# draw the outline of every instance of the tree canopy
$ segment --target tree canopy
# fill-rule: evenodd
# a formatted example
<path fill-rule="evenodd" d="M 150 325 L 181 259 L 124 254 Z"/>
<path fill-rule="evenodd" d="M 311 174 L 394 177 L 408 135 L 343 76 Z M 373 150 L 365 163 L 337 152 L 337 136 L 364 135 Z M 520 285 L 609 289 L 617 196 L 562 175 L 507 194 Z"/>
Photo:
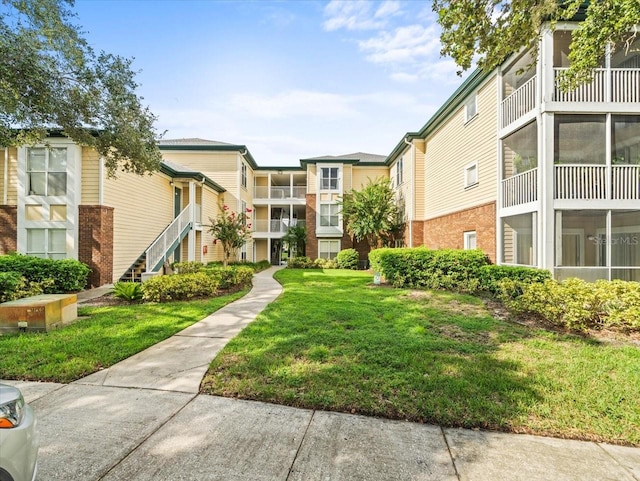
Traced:
<path fill-rule="evenodd" d="M 111 176 L 119 169 L 140 174 L 156 170 L 159 166 L 161 155 L 156 142 L 158 136 L 154 126 L 156 118 L 142 103 L 143 99 L 136 94 L 135 72 L 131 70 L 131 60 L 103 52 L 96 54 L 73 23 L 75 16 L 71 9 L 74 0 L 0 0 L 0 146 L 12 146 L 42 142 L 51 129 L 58 129 L 78 143 L 95 148 L 104 159 L 107 171 Z"/>
<path fill-rule="evenodd" d="M 389 179 L 377 179 L 373 181 L 370 178 L 368 184 L 359 191 L 353 190 L 343 196 L 340 202 L 344 224 L 348 233 L 359 241 L 365 239 L 371 249 L 379 248 L 386 244 L 390 244 L 392 240 L 401 234 L 403 230 L 403 222 L 399 208 L 395 200 L 395 194 L 389 183 Z"/>
<path fill-rule="evenodd" d="M 573 33 L 569 57 L 570 67 L 565 73 L 561 87 L 566 90 L 591 79 L 592 68 L 597 68 L 608 45 L 614 48 L 628 48 L 637 33 L 637 26 L 640 22 L 640 0 L 601 0 L 588 2 L 583 0 L 433 0 L 433 9 L 437 13 L 442 30 L 441 39 L 443 47 L 441 53 L 452 57 L 462 71 L 469 69 L 476 59 L 479 67 L 485 70 L 491 70 L 499 65 L 508 56 L 524 47 L 531 50 L 537 59 L 538 42 L 543 24 L 549 21 L 552 27 L 559 21 L 570 20 L 580 13 L 584 18 Z"/>

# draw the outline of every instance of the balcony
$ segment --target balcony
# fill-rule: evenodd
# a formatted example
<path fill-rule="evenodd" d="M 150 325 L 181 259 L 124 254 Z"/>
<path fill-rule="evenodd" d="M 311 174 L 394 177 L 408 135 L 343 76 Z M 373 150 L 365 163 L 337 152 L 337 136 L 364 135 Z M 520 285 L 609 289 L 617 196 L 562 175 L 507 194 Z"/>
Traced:
<path fill-rule="evenodd" d="M 559 77 L 567 68 L 554 68 L 555 87 L 553 100 L 559 102 L 575 102 L 598 103 L 610 102 L 621 103 L 635 103 L 640 102 L 640 69 L 625 69 L 621 68 L 607 69 L 595 69 L 592 82 L 581 86 L 570 92 L 561 92 L 558 86 L 559 82 Z"/>
<path fill-rule="evenodd" d="M 505 208 L 537 201 L 537 173 L 538 169 L 535 168 L 502 180 L 502 206 Z"/>
<path fill-rule="evenodd" d="M 269 187 L 265 186 L 255 186 L 254 199 L 270 199 L 274 200 L 293 199 L 305 199 L 306 195 L 306 186 L 273 186 Z"/>
<path fill-rule="evenodd" d="M 513 92 L 501 102 L 501 127 L 504 128 L 533 110 L 536 105 L 536 77 L 534 76 Z"/>
<path fill-rule="evenodd" d="M 264 219 L 262 220 L 255 220 L 252 225 L 252 230 L 254 233 L 265 234 L 273 233 L 278 234 L 285 234 L 290 226 L 305 226 L 305 221 L 294 219 L 290 221 L 288 220 L 273 220 L 275 219 L 268 220 Z"/>

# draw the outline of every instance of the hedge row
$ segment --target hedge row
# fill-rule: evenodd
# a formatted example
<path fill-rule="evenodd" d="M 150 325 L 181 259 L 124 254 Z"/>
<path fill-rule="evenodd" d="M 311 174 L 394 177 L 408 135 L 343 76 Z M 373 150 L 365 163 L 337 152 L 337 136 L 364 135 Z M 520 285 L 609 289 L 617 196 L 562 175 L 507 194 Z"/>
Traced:
<path fill-rule="evenodd" d="M 254 268 L 241 265 L 233 265 L 226 267 L 219 267 L 215 265 L 207 265 L 197 262 L 174 263 L 175 274 L 153 277 L 142 284 L 142 297 L 144 301 L 162 302 L 192 299 L 198 297 L 210 297 L 216 294 L 218 289 L 228 289 L 250 285 L 254 274 Z M 128 291 L 127 286 L 121 286 L 122 298 L 127 299 Z"/>
<path fill-rule="evenodd" d="M 17 254 L 0 256 L 0 301 L 6 301 L 44 293 L 64 293 L 80 291 L 85 287 L 90 270 L 86 265 L 74 259 L 52 260 Z"/>
<path fill-rule="evenodd" d="M 517 313 L 532 313 L 553 324 L 571 329 L 583 330 L 589 328 L 615 327 L 632 330 L 640 330 L 640 283 L 617 280 L 610 281 L 602 280 L 592 283 L 576 278 L 572 278 L 561 282 L 550 279 L 534 283 L 515 280 L 502 280 L 500 288 L 499 297 L 508 308 Z"/>
<path fill-rule="evenodd" d="M 304 256 L 300 256 L 298 257 L 290 258 L 287 262 L 287 268 L 306 269 L 335 269 L 339 267 L 336 261 L 331 259 L 324 259 L 320 258 L 313 260 L 308 257 Z"/>

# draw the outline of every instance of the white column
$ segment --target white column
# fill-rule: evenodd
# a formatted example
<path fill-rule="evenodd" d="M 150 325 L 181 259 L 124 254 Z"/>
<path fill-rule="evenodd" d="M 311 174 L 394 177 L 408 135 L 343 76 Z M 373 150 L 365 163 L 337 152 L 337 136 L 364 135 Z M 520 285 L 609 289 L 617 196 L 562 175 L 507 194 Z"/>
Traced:
<path fill-rule="evenodd" d="M 196 236 L 195 231 L 196 209 L 196 186 L 194 181 L 189 181 L 189 198 L 190 214 L 189 214 L 192 226 L 188 233 L 187 240 L 187 261 L 194 261 L 195 259 Z"/>

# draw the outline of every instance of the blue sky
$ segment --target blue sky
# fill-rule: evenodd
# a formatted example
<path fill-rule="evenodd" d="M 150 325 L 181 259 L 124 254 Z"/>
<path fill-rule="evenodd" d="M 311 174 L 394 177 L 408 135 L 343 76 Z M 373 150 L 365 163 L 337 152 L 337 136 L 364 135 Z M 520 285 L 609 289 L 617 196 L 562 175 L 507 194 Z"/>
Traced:
<path fill-rule="evenodd" d="M 452 60 L 440 58 L 439 30 L 429 1 L 357 1 L 304 1 L 76 0 L 77 21 L 93 48 L 132 58 L 144 101 L 159 118 L 156 126 L 169 138 L 196 137 L 247 145 L 260 166 L 297 165 L 300 158 L 360 151 L 388 155 L 405 132 L 418 130 L 461 82 Z"/>

